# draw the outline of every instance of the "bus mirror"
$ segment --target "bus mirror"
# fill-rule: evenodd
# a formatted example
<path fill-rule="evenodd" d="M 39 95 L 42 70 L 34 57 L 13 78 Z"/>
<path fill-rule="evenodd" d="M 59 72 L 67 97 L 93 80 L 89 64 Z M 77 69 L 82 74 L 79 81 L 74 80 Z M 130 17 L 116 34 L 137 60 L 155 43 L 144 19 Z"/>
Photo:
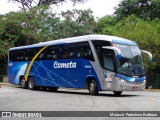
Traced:
<path fill-rule="evenodd" d="M 151 64 L 152 60 L 152 54 L 150 52 L 143 50 L 140 51 L 142 52 L 149 55 L 149 61 Z"/>
<path fill-rule="evenodd" d="M 117 53 L 117 58 L 120 59 L 121 59 L 121 52 L 119 48 L 110 46 L 103 46 L 102 48 L 106 49 L 110 49 L 116 51 Z"/>

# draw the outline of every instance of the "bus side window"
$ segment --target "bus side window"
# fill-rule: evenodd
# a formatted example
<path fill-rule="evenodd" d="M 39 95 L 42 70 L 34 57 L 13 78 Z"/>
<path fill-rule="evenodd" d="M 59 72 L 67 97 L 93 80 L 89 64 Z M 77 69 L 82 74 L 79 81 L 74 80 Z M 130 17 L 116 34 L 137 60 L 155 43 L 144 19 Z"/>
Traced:
<path fill-rule="evenodd" d="M 81 42 L 77 43 L 73 43 L 76 44 L 74 46 L 76 50 L 77 58 L 83 58 L 89 60 L 94 61 L 94 59 L 90 46 L 88 42 Z"/>
<path fill-rule="evenodd" d="M 40 54 L 38 59 L 40 59 L 40 60 L 44 59 L 44 53 L 42 53 Z"/>
<path fill-rule="evenodd" d="M 103 55 L 104 59 L 103 63 L 105 68 L 110 69 L 108 70 L 114 71 L 113 57 L 113 52 L 109 51 L 106 51 Z"/>
<path fill-rule="evenodd" d="M 77 57 L 78 56 L 80 58 L 84 58 L 85 55 L 84 50 L 83 48 L 79 48 L 78 51 Z"/>
<path fill-rule="evenodd" d="M 16 51 L 9 51 L 9 60 L 15 62 L 16 60 L 16 55 L 15 57 L 16 53 Z M 14 53 L 15 53 L 15 54 L 14 54 Z"/>
<path fill-rule="evenodd" d="M 75 56 L 75 52 L 73 46 L 74 45 L 68 44 L 64 45 L 63 48 L 64 50 L 63 51 L 62 58 L 67 59 L 74 58 Z"/>
<path fill-rule="evenodd" d="M 19 61 L 25 61 L 24 57 L 25 59 L 25 54 L 24 50 L 12 50 L 14 51 L 10 51 L 9 54 L 9 59 L 14 62 Z"/>
<path fill-rule="evenodd" d="M 32 58 L 33 54 L 32 52 L 34 52 L 30 49 L 27 49 L 26 52 L 26 56 L 29 61 L 32 60 L 33 56 Z"/>
<path fill-rule="evenodd" d="M 23 53 L 23 61 L 28 61 L 28 56 L 26 54 L 26 49 Z"/>
<path fill-rule="evenodd" d="M 104 62 L 103 55 L 103 51 L 102 46 L 111 46 L 111 43 L 107 41 L 97 40 L 93 40 L 92 42 L 96 51 L 97 56 L 102 67 L 104 65 L 103 62 Z"/>
<path fill-rule="evenodd" d="M 33 48 L 31 49 L 27 49 L 26 54 L 26 56 L 24 56 L 28 59 L 27 60 L 31 61 L 33 58 L 37 53 L 37 48 Z"/>
<path fill-rule="evenodd" d="M 21 52 L 17 51 L 16 61 L 20 61 L 21 57 L 20 53 Z"/>
<path fill-rule="evenodd" d="M 47 60 L 51 60 L 60 59 L 60 51 L 61 49 L 59 45 L 54 45 L 56 46 L 50 46 L 40 54 L 43 54 L 43 58 L 41 59 Z"/>
<path fill-rule="evenodd" d="M 86 49 L 85 54 L 85 58 L 88 59 L 92 61 L 94 61 L 93 55 L 91 49 L 87 48 L 89 49 Z"/>

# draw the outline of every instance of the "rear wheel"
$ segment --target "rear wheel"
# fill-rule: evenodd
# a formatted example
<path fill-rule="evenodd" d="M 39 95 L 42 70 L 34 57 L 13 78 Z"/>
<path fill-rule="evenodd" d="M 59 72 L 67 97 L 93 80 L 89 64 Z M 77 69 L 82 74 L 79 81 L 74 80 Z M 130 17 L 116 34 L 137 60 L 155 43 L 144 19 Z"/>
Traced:
<path fill-rule="evenodd" d="M 27 82 L 24 77 L 22 79 L 21 77 L 20 84 L 21 88 L 26 89 L 27 87 Z"/>
<path fill-rule="evenodd" d="M 113 91 L 114 95 L 116 96 L 120 96 L 122 92 L 123 91 Z"/>
<path fill-rule="evenodd" d="M 31 76 L 28 80 L 28 89 L 33 90 L 36 88 L 35 85 L 34 80 Z"/>
<path fill-rule="evenodd" d="M 88 87 L 89 91 L 90 94 L 93 95 L 97 95 L 99 91 L 98 90 L 98 86 L 95 80 L 91 80 L 89 83 Z"/>

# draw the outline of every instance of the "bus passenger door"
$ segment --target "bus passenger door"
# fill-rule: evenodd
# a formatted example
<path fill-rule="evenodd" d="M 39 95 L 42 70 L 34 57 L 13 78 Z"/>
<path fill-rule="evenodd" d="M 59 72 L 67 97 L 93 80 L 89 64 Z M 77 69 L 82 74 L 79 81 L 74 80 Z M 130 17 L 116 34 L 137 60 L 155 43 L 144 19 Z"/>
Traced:
<path fill-rule="evenodd" d="M 107 70 L 104 70 L 105 83 L 107 91 L 108 90 L 112 90 L 110 89 L 114 88 L 114 81 L 115 83 L 114 78 L 114 73 L 115 69 L 114 60 L 114 51 L 110 50 L 106 50 L 108 49 L 104 50 L 103 55 L 103 67 Z"/>

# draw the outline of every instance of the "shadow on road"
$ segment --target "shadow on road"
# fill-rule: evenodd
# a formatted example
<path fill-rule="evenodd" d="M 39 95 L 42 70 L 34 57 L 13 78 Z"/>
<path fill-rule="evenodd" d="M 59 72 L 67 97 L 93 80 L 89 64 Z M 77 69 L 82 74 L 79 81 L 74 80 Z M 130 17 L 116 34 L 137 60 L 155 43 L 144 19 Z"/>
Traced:
<path fill-rule="evenodd" d="M 61 90 L 61 88 L 57 91 L 50 91 L 45 88 L 40 88 L 33 91 L 47 92 L 48 93 L 57 93 L 62 94 L 60 93 L 65 94 L 69 94 L 82 95 L 86 95 L 90 96 L 89 92 L 87 90 L 83 89 L 81 90 L 85 90 L 84 91 L 80 91 L 81 89 L 73 89 L 67 88 L 69 89 L 65 88 L 67 89 L 63 88 Z M 131 94 L 126 93 L 128 94 L 123 93 L 119 96 L 115 96 L 112 92 L 106 93 L 108 91 L 103 91 L 105 92 L 99 92 L 99 94 L 93 97 L 99 97 L 97 96 L 106 97 L 132 97 L 139 96 L 141 95 L 136 95 L 131 92 Z M 22 88 L 18 86 L 14 87 L 17 88 L 22 89 Z M 27 90 L 29 91 L 30 90 L 26 89 Z"/>
<path fill-rule="evenodd" d="M 133 95 L 125 94 L 125 93 L 119 96 L 116 96 L 112 93 L 105 93 L 108 91 L 100 93 L 94 97 L 98 96 L 107 97 L 105 96 L 110 97 L 129 97 L 140 96 L 138 95 Z M 83 95 L 91 95 L 89 93 L 76 91 L 77 92 L 71 91 L 64 91 L 60 90 L 62 91 L 56 91 L 56 93 L 61 93 L 70 94 Z"/>

